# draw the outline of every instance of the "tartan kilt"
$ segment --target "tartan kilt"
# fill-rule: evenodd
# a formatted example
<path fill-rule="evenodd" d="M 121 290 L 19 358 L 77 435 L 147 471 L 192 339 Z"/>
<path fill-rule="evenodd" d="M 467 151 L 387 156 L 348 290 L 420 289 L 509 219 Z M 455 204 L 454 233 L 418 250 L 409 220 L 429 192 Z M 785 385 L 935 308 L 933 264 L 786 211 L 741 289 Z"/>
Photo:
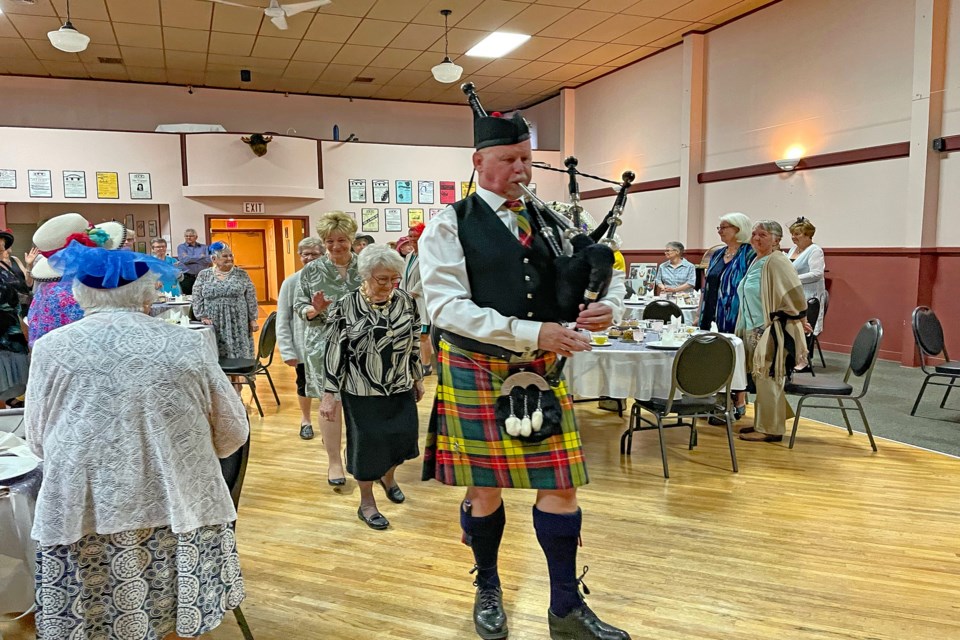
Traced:
<path fill-rule="evenodd" d="M 436 479 L 447 485 L 558 490 L 574 488 L 588 483 L 585 461 L 573 410 L 573 402 L 563 381 L 553 390 L 562 408 L 561 432 L 538 443 L 527 443 L 511 437 L 496 424 L 495 403 L 500 394 L 501 381 L 522 369 L 542 375 L 557 359 L 553 352 L 534 360 L 515 363 L 458 348 L 441 339 L 438 354 L 438 383 L 425 446 L 422 480 Z"/>

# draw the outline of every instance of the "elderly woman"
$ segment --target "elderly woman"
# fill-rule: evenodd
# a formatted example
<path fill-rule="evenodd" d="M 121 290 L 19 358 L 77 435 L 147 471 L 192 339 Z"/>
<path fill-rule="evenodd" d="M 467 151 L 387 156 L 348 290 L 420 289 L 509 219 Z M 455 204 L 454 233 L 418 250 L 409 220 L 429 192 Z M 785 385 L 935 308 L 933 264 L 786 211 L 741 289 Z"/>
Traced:
<path fill-rule="evenodd" d="M 10 229 L 0 230 L 0 237 L 3 243 L 3 248 L 0 252 L 0 281 L 16 290 L 19 299 L 19 303 L 22 307 L 21 316 L 26 315 L 31 299 L 31 289 L 34 283 L 31 272 L 34 263 L 40 255 L 39 251 L 36 247 L 32 247 L 29 252 L 25 254 L 23 262 L 12 254 L 11 248 L 16 239 Z"/>
<path fill-rule="evenodd" d="M 740 304 L 737 289 L 755 255 L 755 251 L 748 242 L 750 238 L 751 223 L 748 217 L 741 213 L 734 212 L 722 215 L 717 231 L 724 246 L 723 250 L 717 250 L 713 255 L 706 273 L 701 298 L 699 325 L 701 329 L 707 330 L 711 329 L 711 323 L 715 322 L 722 333 L 732 333 L 735 329 Z"/>
<path fill-rule="evenodd" d="M 281 284 L 278 296 L 276 324 L 276 335 L 281 357 L 287 365 L 295 367 L 297 396 L 299 407 L 301 412 L 300 435 L 302 439 L 308 440 L 314 437 L 311 414 L 312 399 L 306 395 L 306 384 L 303 345 L 307 322 L 294 312 L 294 300 L 299 290 L 302 271 L 296 271 Z M 298 254 L 303 267 L 323 256 L 325 249 L 320 238 L 308 237 L 302 239 L 298 245 Z"/>
<path fill-rule="evenodd" d="M 817 228 L 805 217 L 799 217 L 789 228 L 792 240 L 795 246 L 788 253 L 788 257 L 792 262 L 802 284 L 807 299 L 816 298 L 820 300 L 820 314 L 813 328 L 813 334 L 818 336 L 821 332 L 827 297 L 824 278 L 825 266 L 824 253 L 821 247 L 812 242 Z"/>
<path fill-rule="evenodd" d="M 357 257 L 351 249 L 358 225 L 351 216 L 339 211 L 323 214 L 318 226 L 318 233 L 326 249 L 326 255 L 305 266 L 301 273 L 300 285 L 294 304 L 294 310 L 307 324 L 304 340 L 305 375 L 306 379 L 305 390 L 308 397 L 321 399 L 325 385 L 325 355 L 330 333 L 328 310 L 329 305 L 359 288 L 361 280 L 357 270 Z M 321 415 L 319 420 L 322 438 L 328 459 L 328 483 L 337 490 L 346 483 L 341 454 L 341 441 L 342 421 L 339 413 L 333 413 L 328 419 Z"/>
<path fill-rule="evenodd" d="M 756 256 L 739 285 L 740 307 L 736 333 L 744 342 L 746 358 L 756 390 L 754 425 L 740 430 L 740 438 L 747 441 L 780 442 L 784 436 L 786 418 L 793 416 L 784 394 L 784 382 L 789 371 L 797 364 L 805 364 L 807 357 L 804 323 L 806 304 L 802 285 L 790 262 L 779 249 L 782 233 L 780 223 L 764 219 L 753 226 L 751 240 Z"/>
<path fill-rule="evenodd" d="M 216 332 L 219 358 L 240 359 L 253 359 L 255 354 L 252 333 L 258 330 L 258 308 L 255 288 L 248 274 L 235 266 L 233 253 L 230 247 L 222 242 L 216 242 L 208 246 L 213 266 L 200 271 L 193 286 L 193 313 L 202 323 L 213 326 Z"/>
<path fill-rule="evenodd" d="M 695 266 L 683 257 L 685 248 L 681 242 L 667 242 L 664 253 L 668 259 L 658 266 L 655 284 L 658 292 L 667 293 L 675 293 L 693 289 L 695 284 L 696 272 Z"/>
<path fill-rule="evenodd" d="M 386 529 L 390 522 L 379 512 L 373 492 L 373 482 L 379 482 L 391 502 L 401 503 L 406 499 L 393 477 L 397 465 L 419 456 L 417 404 L 424 394 L 419 347 L 421 323 L 416 303 L 408 293 L 396 288 L 404 265 L 402 258 L 388 247 L 374 245 L 366 248 L 359 258 L 358 272 L 363 280 L 360 289 L 344 297 L 329 311 L 331 330 L 326 359 L 326 382 L 320 413 L 328 420 L 341 413 L 335 394 L 339 392 L 347 427 L 347 469 L 357 480 L 361 495 L 358 517 L 373 529 Z"/>
<path fill-rule="evenodd" d="M 38 543 L 36 627 L 40 639 L 197 636 L 217 627 L 226 611 L 239 606 L 245 595 L 234 536 L 235 510 L 218 461 L 241 447 L 249 436 L 245 409 L 198 333 L 168 324 L 143 312 L 154 298 L 156 277 L 174 270 L 145 254 L 84 247 L 75 243 L 53 258 L 87 316 L 39 339 L 35 344 L 24 419 L 30 449 L 44 460 L 44 474 L 31 535 Z"/>

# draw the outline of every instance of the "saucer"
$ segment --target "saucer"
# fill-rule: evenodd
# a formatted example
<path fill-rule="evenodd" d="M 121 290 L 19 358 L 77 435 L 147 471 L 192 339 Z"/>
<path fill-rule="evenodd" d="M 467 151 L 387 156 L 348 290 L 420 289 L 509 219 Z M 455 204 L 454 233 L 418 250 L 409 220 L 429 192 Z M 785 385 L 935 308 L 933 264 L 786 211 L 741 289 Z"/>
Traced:
<path fill-rule="evenodd" d="M 609 347 L 613 345 L 609 342 L 607 342 L 603 344 L 599 344 L 591 341 L 590 344 L 593 347 Z"/>
<path fill-rule="evenodd" d="M 647 342 L 646 345 L 648 348 L 660 350 L 678 350 L 683 344 L 663 344 L 662 341 L 657 341 L 655 342 Z"/>

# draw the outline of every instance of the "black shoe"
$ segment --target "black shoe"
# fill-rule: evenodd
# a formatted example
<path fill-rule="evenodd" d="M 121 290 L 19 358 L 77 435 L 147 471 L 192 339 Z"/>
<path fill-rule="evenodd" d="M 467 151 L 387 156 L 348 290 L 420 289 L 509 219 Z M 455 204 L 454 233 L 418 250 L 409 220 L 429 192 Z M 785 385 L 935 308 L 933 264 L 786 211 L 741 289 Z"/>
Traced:
<path fill-rule="evenodd" d="M 478 586 L 475 598 L 473 617 L 477 634 L 485 640 L 494 640 L 508 637 L 507 619 L 502 602 L 502 591 L 500 587 L 482 587 Z"/>
<path fill-rule="evenodd" d="M 629 634 L 600 620 L 596 615 L 585 603 L 561 618 L 555 615 L 552 611 L 548 610 L 548 621 L 551 640 L 630 640 Z"/>
<path fill-rule="evenodd" d="M 300 437 L 305 440 L 314 439 L 314 434 L 312 425 L 307 423 L 308 424 L 301 424 L 300 433 Z"/>
<path fill-rule="evenodd" d="M 739 420 L 745 415 L 746 411 L 746 405 L 740 406 L 734 408 L 734 420 Z"/>
<path fill-rule="evenodd" d="M 343 487 L 346 482 L 346 477 L 334 478 L 330 478 L 328 477 L 327 481 L 330 486 L 337 487 Z"/>
<path fill-rule="evenodd" d="M 405 502 L 405 496 L 397 484 L 392 487 L 387 487 L 382 480 L 378 480 L 378 483 L 384 488 L 387 498 L 392 502 L 398 504 Z"/>
<path fill-rule="evenodd" d="M 368 518 L 363 514 L 362 507 L 359 507 L 357 513 L 359 518 L 367 524 L 371 528 L 377 530 L 383 530 L 389 528 L 389 522 L 382 514 L 378 512 Z"/>

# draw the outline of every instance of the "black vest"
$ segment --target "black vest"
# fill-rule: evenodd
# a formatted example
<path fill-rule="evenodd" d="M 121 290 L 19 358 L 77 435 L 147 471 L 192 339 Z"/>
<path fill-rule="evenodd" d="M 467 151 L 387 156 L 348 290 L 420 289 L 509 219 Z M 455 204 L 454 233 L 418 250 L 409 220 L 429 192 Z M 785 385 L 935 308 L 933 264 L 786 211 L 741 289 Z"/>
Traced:
<path fill-rule="evenodd" d="M 474 303 L 481 307 L 492 308 L 502 315 L 521 319 L 547 322 L 559 320 L 556 296 L 556 276 L 551 252 L 545 240 L 537 232 L 530 247 L 525 248 L 496 214 L 476 193 L 452 205 L 457 215 L 459 239 L 464 252 L 466 268 Z"/>

